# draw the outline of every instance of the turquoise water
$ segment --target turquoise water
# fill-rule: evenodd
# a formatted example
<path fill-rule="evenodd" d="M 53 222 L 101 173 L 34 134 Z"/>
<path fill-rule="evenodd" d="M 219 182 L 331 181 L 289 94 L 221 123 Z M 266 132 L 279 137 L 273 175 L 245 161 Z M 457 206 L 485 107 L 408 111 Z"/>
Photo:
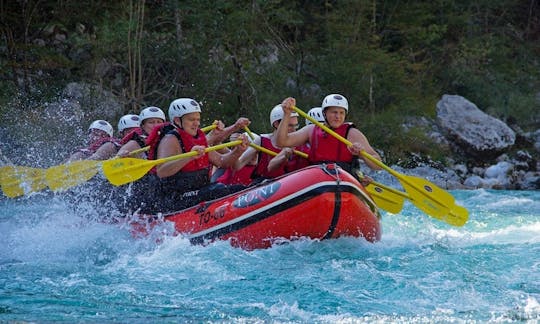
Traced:
<path fill-rule="evenodd" d="M 124 322 L 128 323 L 173 322 L 311 322 L 331 323 L 374 322 L 538 322 L 540 318 L 540 191 L 476 191 L 452 191 L 457 200 L 471 211 L 470 221 L 462 228 L 451 227 L 425 215 L 408 202 L 400 215 L 383 214 L 383 234 L 381 242 L 373 244 L 353 237 L 324 241 L 302 240 L 264 250 L 249 251 L 233 248 L 226 242 L 218 242 L 205 247 L 193 246 L 183 237 L 166 237 L 158 244 L 155 236 L 139 239 L 133 238 L 125 227 L 91 221 L 86 213 L 75 214 L 59 200 L 36 197 L 29 199 L 0 201 L 0 321 Z"/>

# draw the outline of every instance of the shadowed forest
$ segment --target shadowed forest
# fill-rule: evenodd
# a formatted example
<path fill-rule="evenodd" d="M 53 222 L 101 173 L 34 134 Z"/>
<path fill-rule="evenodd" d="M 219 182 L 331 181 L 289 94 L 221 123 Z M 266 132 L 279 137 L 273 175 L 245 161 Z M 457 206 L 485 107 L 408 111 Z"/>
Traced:
<path fill-rule="evenodd" d="M 54 98 L 68 82 L 84 82 L 100 85 L 120 98 L 124 108 L 117 116 L 152 105 L 167 109 L 171 101 L 178 97 L 193 97 L 203 104 L 205 120 L 221 119 L 230 124 L 240 116 L 251 118 L 254 130 L 268 131 L 268 111 L 286 96 L 296 96 L 299 107 L 305 110 L 318 105 L 327 93 L 341 93 L 350 100 L 350 119 L 361 128 L 375 147 L 383 147 L 389 159 L 400 159 L 405 151 L 427 154 L 436 159 L 445 155 L 424 134 L 426 130 L 401 128 L 408 119 L 421 116 L 434 118 L 436 103 L 443 94 L 457 94 L 465 97 L 487 113 L 527 131 L 540 128 L 540 6 L 539 0 L 463 1 L 448 0 L 428 1 L 371 0 L 345 1 L 198 1 L 194 0 L 128 1 L 10 1 L 0 0 L 0 125 L 8 125 L 12 114 L 25 115 L 27 108 Z"/>

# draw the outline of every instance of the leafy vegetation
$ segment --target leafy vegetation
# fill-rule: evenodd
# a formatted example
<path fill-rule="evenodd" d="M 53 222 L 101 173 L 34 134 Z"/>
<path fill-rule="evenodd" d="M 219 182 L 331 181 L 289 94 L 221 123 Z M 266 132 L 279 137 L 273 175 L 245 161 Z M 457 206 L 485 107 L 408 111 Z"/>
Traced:
<path fill-rule="evenodd" d="M 511 118 L 526 130 L 538 129 L 540 121 L 540 103 L 536 97 L 540 90 L 540 3 L 536 0 L 467 1 L 445 0 L 405 2 L 396 0 L 369 0 L 261 1 L 218 0 L 210 2 L 197 0 L 54 1 L 50 0 L 0 1 L 1 39 L 0 116 L 4 116 L 12 97 L 20 97 L 45 102 L 58 94 L 58 90 L 71 81 L 85 81 L 104 85 L 123 100 L 126 112 L 138 112 L 142 106 L 155 105 L 166 108 L 175 97 L 192 97 L 204 103 L 206 123 L 218 117 L 229 123 L 244 115 L 253 120 L 253 130 L 268 131 L 267 112 L 286 96 L 295 96 L 300 107 L 306 110 L 319 104 L 325 94 L 337 92 L 349 98 L 351 109 L 350 119 L 362 128 L 374 146 L 383 148 L 391 159 L 400 160 L 406 152 L 421 152 L 438 157 L 444 156 L 444 149 L 437 148 L 419 129 L 407 133 L 401 126 L 407 116 L 434 116 L 436 101 L 445 93 L 462 95 L 490 114 L 505 120 Z"/>

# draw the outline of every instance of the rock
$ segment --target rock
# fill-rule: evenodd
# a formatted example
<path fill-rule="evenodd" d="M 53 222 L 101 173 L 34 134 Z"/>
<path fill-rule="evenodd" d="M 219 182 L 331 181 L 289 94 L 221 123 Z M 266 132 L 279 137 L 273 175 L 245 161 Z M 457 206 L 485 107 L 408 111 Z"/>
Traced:
<path fill-rule="evenodd" d="M 103 119 L 108 121 L 113 125 L 117 125 L 116 117 L 122 114 L 123 107 L 119 100 L 109 91 L 105 90 L 98 85 L 93 85 L 85 83 L 73 83 L 68 84 L 64 89 L 62 93 L 62 97 L 68 100 L 75 100 L 83 107 L 87 115 L 86 119 Z M 86 122 L 90 125 L 91 120 Z"/>
<path fill-rule="evenodd" d="M 500 178 L 500 179 L 504 178 L 513 170 L 513 166 L 512 164 L 508 162 L 502 161 L 503 162 L 499 162 L 495 165 L 493 165 L 489 167 L 485 170 L 485 177 L 488 178 Z"/>
<path fill-rule="evenodd" d="M 447 139 L 451 142 L 455 142 L 467 154 L 478 159 L 490 159 L 495 157 L 514 145 L 516 137 L 515 132 L 503 122 L 486 114 L 479 109 L 472 103 L 461 96 L 453 95 L 443 95 L 442 99 L 437 104 L 437 121 Z"/>

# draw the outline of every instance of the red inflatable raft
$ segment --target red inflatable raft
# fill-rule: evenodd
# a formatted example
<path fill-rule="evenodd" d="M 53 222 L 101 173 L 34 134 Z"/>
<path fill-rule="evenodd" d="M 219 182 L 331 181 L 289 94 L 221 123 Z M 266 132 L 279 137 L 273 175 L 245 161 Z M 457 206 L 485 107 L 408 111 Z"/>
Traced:
<path fill-rule="evenodd" d="M 192 244 L 205 244 L 217 240 L 229 240 L 233 246 L 247 249 L 268 248 L 274 243 L 306 237 L 320 240 L 345 236 L 362 237 L 371 242 L 379 240 L 381 236 L 380 217 L 377 207 L 359 182 L 353 176 L 333 164 L 328 165 L 311 166 L 219 199 L 202 203 L 187 209 L 169 214 L 147 215 L 139 215 L 133 218 L 131 224 L 136 233 L 144 234 L 152 227 L 163 222 L 173 222 L 177 234 L 186 236 Z"/>

